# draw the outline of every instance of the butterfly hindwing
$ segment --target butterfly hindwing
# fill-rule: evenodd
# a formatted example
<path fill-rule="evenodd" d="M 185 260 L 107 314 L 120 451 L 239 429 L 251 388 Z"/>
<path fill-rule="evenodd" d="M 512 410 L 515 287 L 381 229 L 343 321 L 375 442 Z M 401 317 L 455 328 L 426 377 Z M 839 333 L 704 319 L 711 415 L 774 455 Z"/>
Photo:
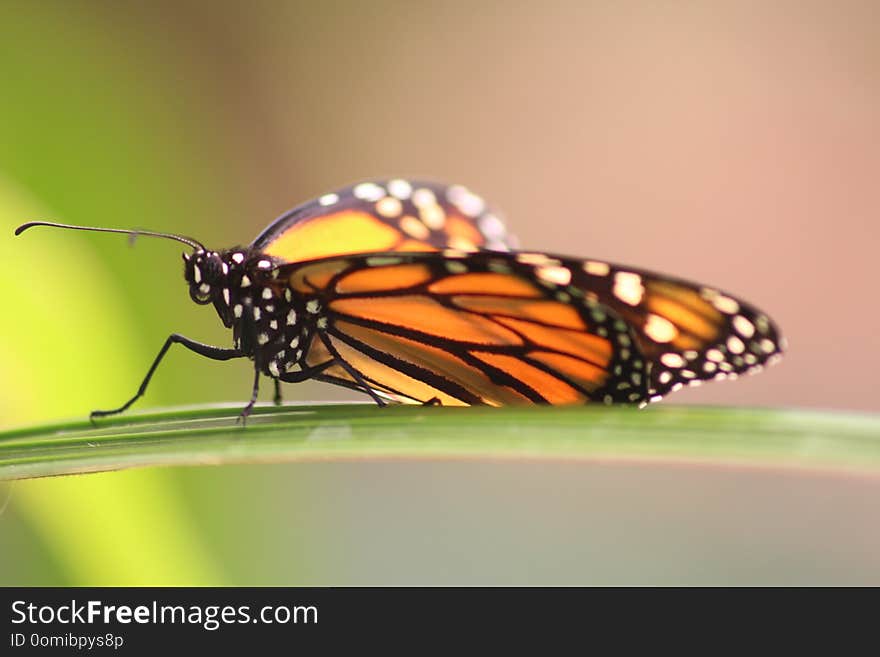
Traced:
<path fill-rule="evenodd" d="M 305 356 L 307 368 L 318 368 L 330 363 L 318 378 L 361 390 L 367 387 L 379 397 L 404 402 L 438 402 L 444 405 L 553 403 L 640 403 L 647 400 L 646 362 L 640 353 L 629 326 L 612 311 L 583 296 L 572 296 L 550 278 L 542 278 L 539 266 L 517 260 L 512 254 L 482 252 L 449 254 L 445 253 L 364 254 L 282 266 L 277 275 L 315 314 L 315 328 Z"/>
<path fill-rule="evenodd" d="M 481 249 L 505 252 L 517 244 L 497 214 L 478 196 L 462 186 L 401 179 L 388 179 L 361 182 L 322 196 L 289 211 L 270 224 L 252 243 L 251 248 L 269 255 L 277 262 L 300 262 L 319 258 L 370 252 L 403 251 L 433 251 L 448 248 L 470 251 Z"/>

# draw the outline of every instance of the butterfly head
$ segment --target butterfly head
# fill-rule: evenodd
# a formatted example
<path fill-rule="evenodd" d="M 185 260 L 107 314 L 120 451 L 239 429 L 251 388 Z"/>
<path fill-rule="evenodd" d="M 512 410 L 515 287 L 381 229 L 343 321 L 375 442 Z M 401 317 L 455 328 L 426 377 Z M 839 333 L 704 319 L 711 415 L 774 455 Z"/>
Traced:
<path fill-rule="evenodd" d="M 229 272 L 229 267 L 218 252 L 197 249 L 191 254 L 184 253 L 183 257 L 185 265 L 184 276 L 189 286 L 189 290 L 192 300 L 198 304 L 203 305 L 216 301 L 227 286 L 226 280 Z"/>

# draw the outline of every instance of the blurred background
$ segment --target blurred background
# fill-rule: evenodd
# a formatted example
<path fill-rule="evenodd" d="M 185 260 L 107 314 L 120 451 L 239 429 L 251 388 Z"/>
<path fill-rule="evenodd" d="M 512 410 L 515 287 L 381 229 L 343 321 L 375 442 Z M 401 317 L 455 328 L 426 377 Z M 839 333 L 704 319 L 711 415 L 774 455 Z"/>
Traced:
<path fill-rule="evenodd" d="M 874 2 L 368 2 L 78 2 L 4 2 L 0 6 L 0 288 L 5 305 L 0 331 L 0 428 L 77 416 L 127 400 L 170 331 L 219 345 L 231 340 L 212 311 L 191 304 L 183 280 L 178 246 L 144 238 L 131 249 L 122 237 L 43 230 L 12 239 L 15 225 L 36 218 L 91 225 L 149 228 L 188 234 L 216 248 L 248 243 L 272 218 L 294 205 L 364 177 L 417 175 L 466 184 L 497 206 L 526 247 L 637 265 L 717 285 L 760 305 L 778 321 L 790 343 L 784 362 L 756 377 L 681 391 L 670 402 L 877 411 L 878 320 L 876 260 L 880 217 L 880 5 Z M 403 462 L 157 469 L 20 482 L 0 489 L 0 584 L 335 584 L 880 583 L 880 481 L 864 477 L 656 465 Z M 213 363 L 180 350 L 167 357 L 139 408 L 248 399 L 249 363 Z M 351 394 L 320 383 L 286 387 L 288 401 L 354 399 Z"/>

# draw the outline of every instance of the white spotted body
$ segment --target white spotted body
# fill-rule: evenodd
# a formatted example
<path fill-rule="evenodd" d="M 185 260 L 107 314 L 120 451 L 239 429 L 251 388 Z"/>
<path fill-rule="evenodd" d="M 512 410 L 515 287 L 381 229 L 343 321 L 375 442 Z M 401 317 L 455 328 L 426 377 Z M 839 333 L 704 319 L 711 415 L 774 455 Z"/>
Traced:
<path fill-rule="evenodd" d="M 253 361 L 262 373 L 273 378 L 283 378 L 285 373 L 300 368 L 304 355 L 304 348 L 320 317 L 315 313 L 306 311 L 306 307 L 314 307 L 316 301 L 292 294 L 284 282 L 275 278 L 275 262 L 258 252 L 248 253 L 247 249 L 238 248 L 220 252 L 206 251 L 184 256 L 186 262 L 185 277 L 197 294 L 192 298 L 198 303 L 212 303 L 225 326 L 233 330 L 233 346 Z"/>

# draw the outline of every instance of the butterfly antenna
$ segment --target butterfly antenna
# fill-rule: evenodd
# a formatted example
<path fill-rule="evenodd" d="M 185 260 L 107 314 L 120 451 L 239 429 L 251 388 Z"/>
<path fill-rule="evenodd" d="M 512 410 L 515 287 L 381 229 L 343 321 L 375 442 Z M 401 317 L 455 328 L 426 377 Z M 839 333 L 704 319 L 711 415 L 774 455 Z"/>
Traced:
<path fill-rule="evenodd" d="M 180 235 L 143 230 L 133 230 L 95 227 L 89 227 L 42 221 L 35 221 L 20 225 L 15 231 L 15 235 L 19 235 L 26 230 L 35 226 L 45 226 L 75 230 L 116 233 L 129 235 L 132 241 L 139 236 L 149 236 L 170 239 L 186 244 L 194 249 L 201 250 L 206 250 L 202 244 L 191 238 Z"/>

